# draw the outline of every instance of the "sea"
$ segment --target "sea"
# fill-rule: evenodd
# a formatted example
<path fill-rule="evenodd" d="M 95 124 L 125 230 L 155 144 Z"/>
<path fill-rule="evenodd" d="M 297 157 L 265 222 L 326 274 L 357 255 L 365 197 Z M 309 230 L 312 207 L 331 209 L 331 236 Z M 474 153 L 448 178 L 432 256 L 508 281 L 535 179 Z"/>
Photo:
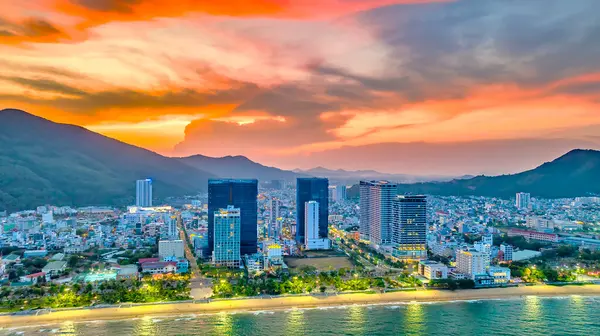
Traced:
<path fill-rule="evenodd" d="M 528 336 L 543 335 L 584 335 L 589 336 L 600 335 L 600 297 L 573 296 L 546 298 L 534 296 L 527 296 L 513 299 L 406 303 L 374 305 L 354 305 L 337 307 L 248 312 L 234 312 L 200 315 L 150 316 L 132 319 L 84 322 L 68 321 L 53 325 L 33 325 L 14 328 L 0 328 L 0 335 L 78 335 L 95 336 L 148 335 L 263 335 L 267 336 L 288 335 L 296 336 L 305 335 L 462 335 L 524 335 Z"/>

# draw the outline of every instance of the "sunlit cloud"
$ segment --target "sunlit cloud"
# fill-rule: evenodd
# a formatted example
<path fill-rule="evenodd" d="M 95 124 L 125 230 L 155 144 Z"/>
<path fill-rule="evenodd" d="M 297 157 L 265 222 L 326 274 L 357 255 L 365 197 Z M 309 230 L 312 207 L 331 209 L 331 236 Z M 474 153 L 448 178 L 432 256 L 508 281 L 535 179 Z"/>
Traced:
<path fill-rule="evenodd" d="M 319 0 L 293 1 L 273 0 L 184 1 L 148 0 L 31 0 L 0 3 L 0 106 L 21 108 L 58 122 L 74 123 L 119 140 L 170 155 L 204 154 L 215 155 L 243 154 L 283 166 L 294 157 L 329 153 L 333 157 L 346 149 L 397 143 L 426 143 L 439 144 L 532 139 L 581 139 L 593 141 L 594 125 L 600 124 L 600 47 L 596 41 L 600 30 L 598 1 L 531 0 L 526 2 L 403 0 Z"/>

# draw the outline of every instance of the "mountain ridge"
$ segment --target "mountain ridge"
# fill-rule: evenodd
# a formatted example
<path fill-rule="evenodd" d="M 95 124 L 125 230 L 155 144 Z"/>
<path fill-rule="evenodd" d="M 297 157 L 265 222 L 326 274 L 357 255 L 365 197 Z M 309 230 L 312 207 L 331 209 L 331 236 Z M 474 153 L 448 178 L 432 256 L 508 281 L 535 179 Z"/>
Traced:
<path fill-rule="evenodd" d="M 551 161 L 546 162 L 533 169 L 514 174 L 508 174 L 493 176 L 480 175 L 470 179 L 462 180 L 453 180 L 448 182 L 430 183 L 403 184 L 398 187 L 399 193 L 420 193 L 445 195 L 468 196 L 514 197 L 517 192 L 528 192 L 537 197 L 550 198 L 560 198 L 584 196 L 591 194 L 600 194 L 600 179 L 596 178 L 600 175 L 600 151 L 588 149 L 574 149 Z"/>
<path fill-rule="evenodd" d="M 276 167 L 265 166 L 246 157 L 241 155 L 217 157 L 212 157 L 199 154 L 186 157 L 174 157 L 179 161 L 196 168 L 200 168 L 213 174 L 218 175 L 224 178 L 256 178 L 263 181 L 281 179 L 291 181 L 298 177 L 304 177 L 304 174 L 298 174 L 292 171 L 283 170 Z"/>
<path fill-rule="evenodd" d="M 42 204 L 85 205 L 132 205 L 135 192 L 135 180 L 145 178 L 153 178 L 157 198 L 193 194 L 206 189 L 205 184 L 212 174 L 190 167 L 184 164 L 151 151 L 124 143 L 75 125 L 57 123 L 16 109 L 5 109 L 0 111 L 0 208 L 11 210 L 34 207 Z"/>

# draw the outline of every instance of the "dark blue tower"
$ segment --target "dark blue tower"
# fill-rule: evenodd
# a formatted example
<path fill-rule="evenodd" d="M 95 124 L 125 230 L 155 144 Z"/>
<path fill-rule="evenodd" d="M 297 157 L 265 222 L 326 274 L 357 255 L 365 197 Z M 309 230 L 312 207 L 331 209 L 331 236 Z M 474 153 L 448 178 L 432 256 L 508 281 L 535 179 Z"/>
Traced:
<path fill-rule="evenodd" d="M 328 238 L 328 203 L 329 205 L 328 190 L 329 184 L 327 178 L 297 178 L 296 191 L 296 205 L 297 209 L 296 218 L 296 241 L 304 244 L 305 222 L 305 203 L 311 201 L 315 201 L 319 203 L 319 238 Z"/>
<path fill-rule="evenodd" d="M 210 179 L 208 183 L 208 244 L 211 255 L 214 247 L 214 212 L 226 208 L 230 205 L 240 209 L 240 224 L 241 232 L 240 241 L 241 245 L 240 250 L 241 255 L 257 253 L 257 210 L 258 180 L 254 179 Z"/>

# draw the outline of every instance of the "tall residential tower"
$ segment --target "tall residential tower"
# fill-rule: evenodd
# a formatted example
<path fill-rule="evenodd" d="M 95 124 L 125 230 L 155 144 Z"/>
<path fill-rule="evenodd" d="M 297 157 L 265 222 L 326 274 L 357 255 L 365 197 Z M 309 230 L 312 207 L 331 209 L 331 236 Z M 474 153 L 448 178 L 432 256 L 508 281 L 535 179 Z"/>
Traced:
<path fill-rule="evenodd" d="M 393 217 L 392 210 L 392 203 L 397 194 L 397 184 L 386 181 L 360 181 L 360 220 L 359 224 L 361 239 L 368 240 L 372 243 L 377 245 L 390 244 L 392 241 L 392 221 Z"/>
<path fill-rule="evenodd" d="M 218 266 L 233 267 L 239 267 L 241 260 L 241 239 L 240 235 L 241 231 L 241 216 L 240 209 L 229 206 L 225 209 L 220 209 L 213 213 L 214 222 L 213 225 L 213 237 L 214 241 L 213 246 L 213 263 Z"/>
<path fill-rule="evenodd" d="M 152 179 L 146 179 L 142 180 L 136 180 L 136 207 L 152 207 L 152 199 L 153 195 L 152 184 Z"/>

